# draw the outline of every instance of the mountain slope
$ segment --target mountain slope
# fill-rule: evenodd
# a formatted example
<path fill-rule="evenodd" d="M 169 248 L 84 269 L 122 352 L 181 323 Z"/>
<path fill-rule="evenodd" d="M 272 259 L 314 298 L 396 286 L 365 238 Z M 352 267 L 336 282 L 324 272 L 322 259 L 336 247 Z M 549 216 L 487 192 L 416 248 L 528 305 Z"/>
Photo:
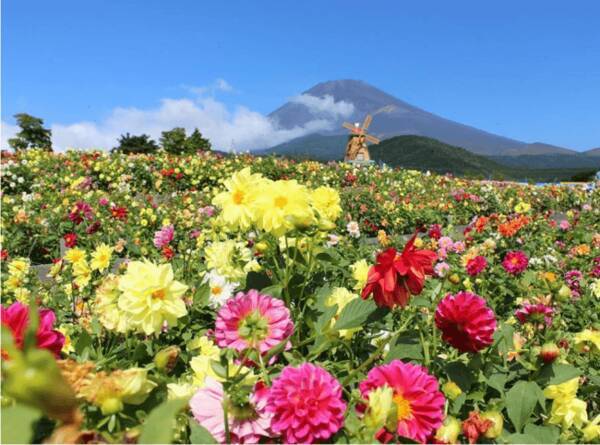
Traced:
<path fill-rule="evenodd" d="M 420 135 L 434 138 L 449 144 L 463 147 L 475 153 L 489 155 L 498 155 L 506 153 L 517 154 L 522 150 L 526 150 L 530 144 L 497 135 L 449 120 L 428 112 L 405 102 L 386 93 L 364 82 L 355 80 L 337 80 L 317 84 L 302 94 L 322 98 L 330 95 L 337 102 L 343 101 L 353 105 L 353 111 L 344 117 L 338 116 L 332 120 L 331 130 L 326 135 L 346 134 L 346 130 L 340 127 L 343 121 L 358 122 L 363 120 L 366 114 L 372 114 L 374 118 L 369 132 L 383 139 L 399 135 Z M 309 122 L 323 118 L 322 110 L 312 109 L 304 103 L 292 100 L 271 113 L 269 117 L 275 121 L 283 128 L 287 129 L 304 126 Z M 535 149 L 541 153 L 556 149 L 570 151 L 559 147 L 545 148 L 538 143 Z"/>
<path fill-rule="evenodd" d="M 371 156 L 374 160 L 383 162 L 391 166 L 411 169 L 428 170 L 440 173 L 452 173 L 456 175 L 475 175 L 487 177 L 500 174 L 505 175 L 509 174 L 509 169 L 485 157 L 470 152 L 462 148 L 446 144 L 431 138 L 416 136 L 398 136 L 383 141 L 379 144 L 370 147 Z"/>
<path fill-rule="evenodd" d="M 595 157 L 600 157 L 600 147 L 592 149 L 591 149 L 584 152 L 582 153 L 586 156 Z"/>

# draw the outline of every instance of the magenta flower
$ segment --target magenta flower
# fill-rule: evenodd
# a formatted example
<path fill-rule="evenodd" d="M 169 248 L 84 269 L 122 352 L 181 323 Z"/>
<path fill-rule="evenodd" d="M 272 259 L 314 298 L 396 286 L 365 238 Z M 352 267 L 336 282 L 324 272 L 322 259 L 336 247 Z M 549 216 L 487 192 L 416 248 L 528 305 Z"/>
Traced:
<path fill-rule="evenodd" d="M 168 225 L 159 230 L 155 232 L 154 239 L 153 241 L 155 246 L 159 249 L 161 249 L 169 245 L 172 240 L 173 240 L 174 236 L 174 225 Z"/>
<path fill-rule="evenodd" d="M 65 338 L 63 334 L 53 329 L 56 318 L 54 312 L 49 309 L 39 309 L 39 324 L 36 335 L 38 348 L 48 349 L 58 357 L 64 344 Z M 1 323 L 11 331 L 15 345 L 19 349 L 23 349 L 24 336 L 29 323 L 29 307 L 19 302 L 16 302 L 7 308 L 1 307 Z"/>
<path fill-rule="evenodd" d="M 278 377 L 274 380 L 268 396 L 267 411 L 273 414 L 271 427 L 274 432 L 282 435 L 284 443 L 314 443 L 318 441 L 325 441 L 335 434 L 343 425 L 346 405 L 342 398 L 342 388 L 338 381 L 324 369 L 306 362 L 298 367 L 286 366 Z"/>
<path fill-rule="evenodd" d="M 515 317 L 523 324 L 527 322 L 538 324 L 543 322 L 549 327 L 552 323 L 552 316 L 554 312 L 552 308 L 543 304 L 525 304 L 522 308 L 517 310 L 515 313 Z"/>
<path fill-rule="evenodd" d="M 467 273 L 471 276 L 475 276 L 482 272 L 486 268 L 488 264 L 486 258 L 482 256 L 477 256 L 468 261 L 466 268 Z"/>
<path fill-rule="evenodd" d="M 285 340 L 293 333 L 294 325 L 290 317 L 290 313 L 283 301 L 270 296 L 261 294 L 256 290 L 252 289 L 246 293 L 240 292 L 225 302 L 218 312 L 215 327 L 215 337 L 217 344 L 221 347 L 234 349 L 241 351 L 249 348 L 258 349 L 262 355 Z"/>
<path fill-rule="evenodd" d="M 359 384 L 362 397 L 367 400 L 371 391 L 383 386 L 387 386 L 393 390 L 393 400 L 397 410 L 397 418 L 396 431 L 389 431 L 422 443 L 430 442 L 431 435 L 442 425 L 444 417 L 444 409 L 445 399 L 439 388 L 437 379 L 428 373 L 427 369 L 419 365 L 403 362 L 399 360 L 394 360 L 388 364 L 379 366 L 370 370 L 366 379 Z"/>
<path fill-rule="evenodd" d="M 509 251 L 505 256 L 502 265 L 506 272 L 515 275 L 519 274 L 527 268 L 529 260 L 525 253 L 522 251 Z"/>
<path fill-rule="evenodd" d="M 268 390 L 263 384 L 259 382 L 244 404 L 237 400 L 235 404 L 228 398 L 228 421 L 231 443 L 257 443 L 263 438 L 272 437 L 270 426 L 272 414 L 268 413 L 266 409 Z M 219 443 L 226 443 L 225 426 L 223 406 L 225 399 L 222 384 L 211 377 L 206 377 L 205 386 L 196 392 L 189 402 L 193 416 L 198 423 L 208 430 Z"/>
<path fill-rule="evenodd" d="M 442 339 L 461 352 L 477 352 L 485 348 L 493 343 L 493 336 L 497 324 L 494 312 L 487 306 L 485 300 L 479 296 L 465 291 L 461 291 L 455 295 L 449 294 L 440 301 L 435 313 L 435 321 L 437 328 L 442 330 Z"/>

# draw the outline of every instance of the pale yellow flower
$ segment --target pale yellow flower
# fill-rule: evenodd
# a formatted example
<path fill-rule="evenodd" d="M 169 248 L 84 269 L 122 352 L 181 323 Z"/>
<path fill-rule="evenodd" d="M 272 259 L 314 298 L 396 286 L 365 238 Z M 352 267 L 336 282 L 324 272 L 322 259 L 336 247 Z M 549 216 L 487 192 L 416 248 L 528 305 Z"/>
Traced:
<path fill-rule="evenodd" d="M 92 258 L 91 265 L 92 270 L 98 270 L 101 272 L 105 271 L 109 267 L 111 259 L 112 253 L 114 249 L 110 247 L 105 244 L 100 244 L 92 254 Z"/>

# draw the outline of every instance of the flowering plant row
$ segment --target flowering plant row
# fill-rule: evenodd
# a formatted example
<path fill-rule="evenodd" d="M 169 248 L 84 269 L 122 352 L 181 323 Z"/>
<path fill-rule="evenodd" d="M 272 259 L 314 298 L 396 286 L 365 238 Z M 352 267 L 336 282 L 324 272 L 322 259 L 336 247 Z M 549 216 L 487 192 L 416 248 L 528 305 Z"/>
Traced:
<path fill-rule="evenodd" d="M 4 160 L 2 168 L 2 418 L 18 428 L 3 428 L 3 441 L 155 443 L 386 443 L 390 442 L 449 443 L 544 443 L 600 441 L 600 245 L 598 192 L 585 189 L 482 183 L 420 173 L 248 157 L 125 156 L 74 152 L 57 155 L 32 151 Z M 34 265 L 46 262 L 52 265 L 41 277 Z M 457 234 L 456 223 L 467 227 Z"/>

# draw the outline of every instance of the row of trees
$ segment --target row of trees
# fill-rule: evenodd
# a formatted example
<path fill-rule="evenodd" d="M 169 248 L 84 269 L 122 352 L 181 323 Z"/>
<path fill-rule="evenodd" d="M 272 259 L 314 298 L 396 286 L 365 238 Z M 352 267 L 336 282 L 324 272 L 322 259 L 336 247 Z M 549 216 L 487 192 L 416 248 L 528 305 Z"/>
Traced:
<path fill-rule="evenodd" d="M 206 151 L 211 150 L 211 144 L 209 140 L 203 137 L 201 133 L 197 128 L 187 137 L 185 128 L 177 127 L 167 131 L 163 131 L 158 144 L 147 134 L 138 135 L 124 134 L 118 139 L 118 145 L 111 150 L 112 152 L 135 153 L 151 153 L 161 148 L 167 152 L 174 154 L 192 154 L 198 151 Z M 19 113 L 14 116 L 20 129 L 16 135 L 8 140 L 9 145 L 15 152 L 34 148 L 40 148 L 48 151 L 52 151 L 51 129 L 44 128 L 43 120 L 25 113 Z"/>

